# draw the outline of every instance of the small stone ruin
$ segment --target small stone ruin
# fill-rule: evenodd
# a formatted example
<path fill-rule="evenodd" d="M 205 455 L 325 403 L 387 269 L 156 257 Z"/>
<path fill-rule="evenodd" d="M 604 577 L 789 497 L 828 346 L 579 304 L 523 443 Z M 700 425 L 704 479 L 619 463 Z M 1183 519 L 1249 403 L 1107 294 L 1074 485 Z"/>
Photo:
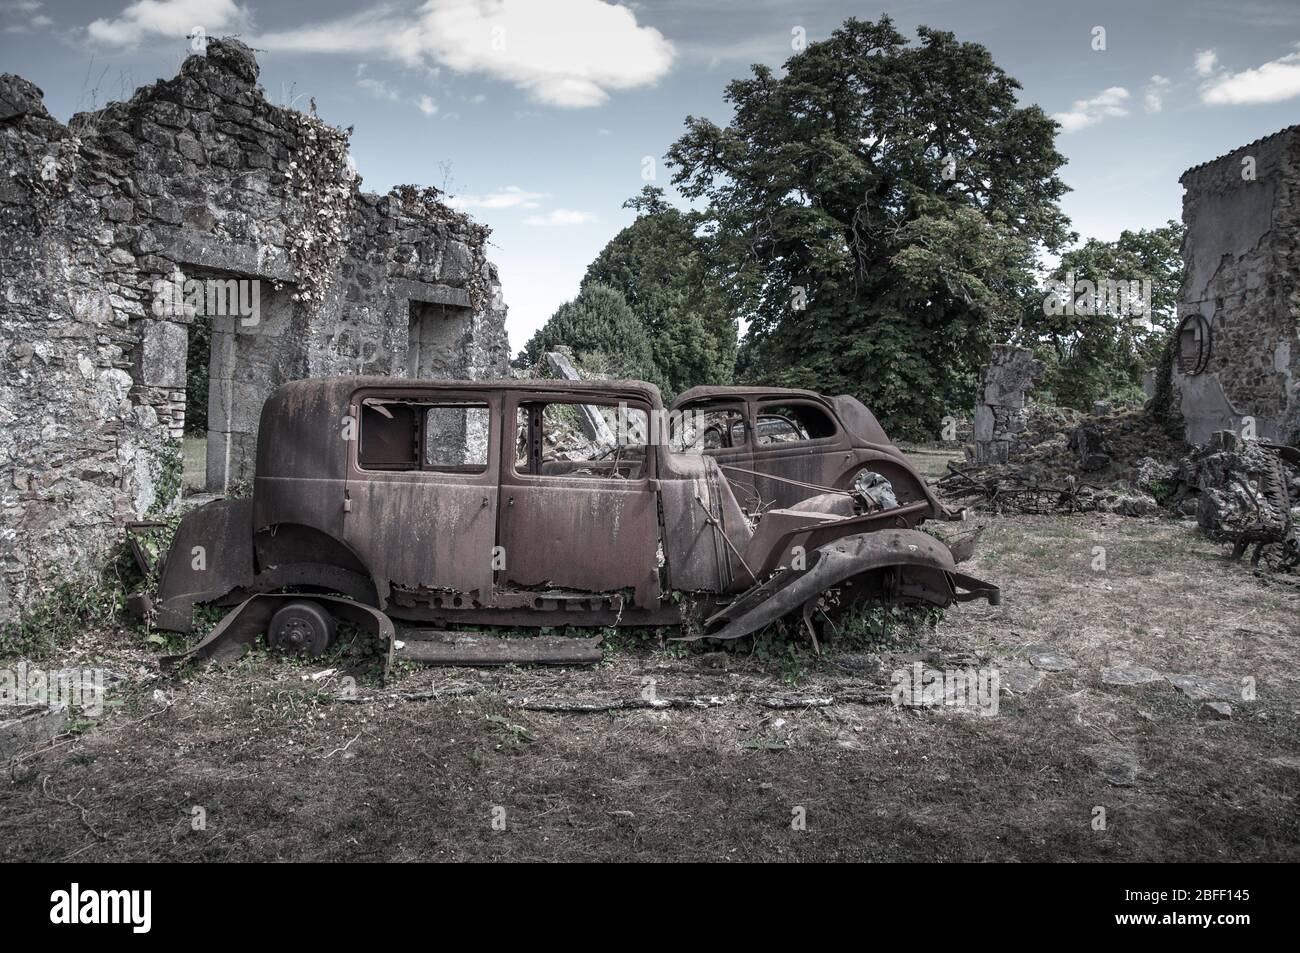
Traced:
<path fill-rule="evenodd" d="M 993 346 L 990 362 L 984 369 L 973 418 L 972 446 L 968 453 L 975 464 L 1006 463 L 1013 457 L 1015 446 L 1025 431 L 1027 423 L 1025 411 L 1026 395 L 1036 378 L 1044 372 L 1044 364 L 1035 358 L 1029 349 L 1006 344 Z"/>

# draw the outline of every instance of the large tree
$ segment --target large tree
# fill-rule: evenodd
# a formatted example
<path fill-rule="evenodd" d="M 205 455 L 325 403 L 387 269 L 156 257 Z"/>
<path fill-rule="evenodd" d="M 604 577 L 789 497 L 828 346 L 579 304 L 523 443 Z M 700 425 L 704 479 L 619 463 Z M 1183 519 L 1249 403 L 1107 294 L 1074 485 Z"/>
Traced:
<path fill-rule="evenodd" d="M 642 322 L 634 315 L 619 290 L 598 283 L 583 285 L 576 298 L 562 304 L 521 350 L 515 361 L 517 366 L 528 366 L 538 363 L 546 352 L 560 345 L 569 346 L 576 358 L 588 368 L 610 373 L 618 377 L 660 382 L 659 372 L 654 363 L 650 341 Z"/>
<path fill-rule="evenodd" d="M 826 39 L 788 59 L 783 77 L 761 65 L 726 89 L 735 113 L 726 128 L 694 116 L 668 154 L 675 182 L 685 196 L 706 201 L 709 255 L 715 279 L 751 323 L 738 372 L 755 379 L 859 395 L 901 434 L 933 437 L 946 410 L 970 405 L 977 370 L 993 337 L 1010 331 L 1035 285 L 1032 269 L 1037 248 L 1058 249 L 1068 234 L 1057 201 L 1067 189 L 1055 174 L 1064 161 L 1053 145 L 1057 125 L 1037 107 L 1018 105 L 1018 83 L 999 68 L 984 47 L 923 26 L 914 46 L 884 16 L 877 22 L 850 19 Z"/>
<path fill-rule="evenodd" d="M 694 212 L 682 212 L 665 201 L 663 189 L 646 185 L 640 194 L 623 204 L 637 211 L 637 219 L 609 242 L 589 267 L 582 286 L 599 283 L 618 289 L 649 334 L 655 362 L 669 396 L 699 384 L 730 384 L 737 350 L 737 323 L 727 297 L 708 278 L 697 233 L 702 216 Z"/>
<path fill-rule="evenodd" d="M 1063 254 L 1042 295 L 1029 302 L 1019 339 L 1037 350 L 1048 368 L 1040 388 L 1060 404 L 1088 411 L 1097 399 L 1142 400 L 1141 382 L 1145 371 L 1160 362 L 1160 354 L 1176 321 L 1176 303 L 1184 271 L 1180 250 L 1184 227 L 1171 220 L 1162 228 L 1123 232 L 1115 242 L 1093 239 Z M 1135 281 L 1141 289 L 1136 309 L 1131 293 L 1126 306 L 1112 294 L 1100 296 L 1121 281 L 1130 293 Z"/>

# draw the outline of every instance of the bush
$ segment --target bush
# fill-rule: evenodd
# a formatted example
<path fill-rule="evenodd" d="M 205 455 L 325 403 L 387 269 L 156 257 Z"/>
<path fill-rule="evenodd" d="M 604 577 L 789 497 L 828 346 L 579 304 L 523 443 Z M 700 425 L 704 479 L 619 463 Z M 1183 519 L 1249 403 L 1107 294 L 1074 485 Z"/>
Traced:
<path fill-rule="evenodd" d="M 620 292 L 602 284 L 591 284 L 583 287 L 576 298 L 561 305 L 543 327 L 536 332 L 516 358 L 516 366 L 525 367 L 537 364 L 547 352 L 561 345 L 569 347 L 578 361 L 585 364 L 589 359 L 606 365 L 616 377 L 660 383 L 660 375 L 654 363 L 649 339 L 644 328 L 628 306 Z"/>

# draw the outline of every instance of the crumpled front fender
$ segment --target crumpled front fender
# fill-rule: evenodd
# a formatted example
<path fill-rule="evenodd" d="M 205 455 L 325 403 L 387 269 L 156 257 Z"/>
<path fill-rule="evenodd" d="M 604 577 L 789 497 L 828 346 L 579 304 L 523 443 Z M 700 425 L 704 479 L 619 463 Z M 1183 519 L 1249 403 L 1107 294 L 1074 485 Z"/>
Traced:
<path fill-rule="evenodd" d="M 941 605 L 983 597 L 996 606 L 1000 601 L 1000 589 L 957 571 L 952 553 L 944 542 L 917 530 L 888 529 L 839 538 L 808 553 L 805 569 L 784 569 L 738 596 L 732 603 L 708 619 L 701 634 L 680 638 L 683 642 L 704 638 L 735 639 L 756 631 L 818 598 L 822 592 L 879 569 L 903 567 L 905 581 L 898 595 Z"/>

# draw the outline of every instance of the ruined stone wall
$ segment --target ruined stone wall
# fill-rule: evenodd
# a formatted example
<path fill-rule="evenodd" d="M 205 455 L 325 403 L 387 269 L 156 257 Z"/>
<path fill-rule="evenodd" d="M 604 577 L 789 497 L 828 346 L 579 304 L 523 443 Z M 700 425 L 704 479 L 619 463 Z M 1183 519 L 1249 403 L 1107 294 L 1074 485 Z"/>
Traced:
<path fill-rule="evenodd" d="M 1006 344 L 993 345 L 989 364 L 984 367 L 972 423 L 972 448 L 968 452 L 974 463 L 1005 463 L 1014 456 L 1015 447 L 1026 429 L 1026 394 L 1031 389 L 1034 379 L 1043 373 L 1044 366 L 1029 349 Z"/>
<path fill-rule="evenodd" d="M 1188 171 L 1179 179 L 1186 189 L 1183 203 L 1185 280 L 1180 294 L 1179 318 L 1200 314 L 1210 327 L 1209 357 L 1201 373 L 1187 373 L 1175 366 L 1174 380 L 1189 442 L 1203 444 L 1215 430 L 1242 431 L 1244 417 L 1253 417 L 1260 438 L 1293 443 L 1300 434 L 1300 127 L 1292 127 Z"/>
<path fill-rule="evenodd" d="M 414 309 L 437 314 L 438 374 L 460 377 L 499 376 L 509 372 L 504 306 L 495 268 L 483 255 L 487 230 L 439 202 L 436 191 L 402 187 L 384 196 L 362 193 L 347 156 L 348 133 L 264 99 L 255 58 L 242 43 L 226 39 L 187 59 L 177 77 L 138 90 L 130 101 L 75 116 L 66 126 L 49 117 L 38 88 L 15 75 L 0 75 L 0 576 L 0 620 L 51 583 L 98 566 L 128 520 L 171 506 L 180 486 L 179 444 L 186 404 L 186 349 L 196 309 L 184 303 L 185 278 L 256 283 L 261 308 L 251 321 L 240 313 L 214 316 L 209 411 L 209 484 L 217 467 L 220 488 L 251 476 L 258 415 L 264 398 L 283 381 L 308 376 L 360 373 L 406 375 Z"/>

